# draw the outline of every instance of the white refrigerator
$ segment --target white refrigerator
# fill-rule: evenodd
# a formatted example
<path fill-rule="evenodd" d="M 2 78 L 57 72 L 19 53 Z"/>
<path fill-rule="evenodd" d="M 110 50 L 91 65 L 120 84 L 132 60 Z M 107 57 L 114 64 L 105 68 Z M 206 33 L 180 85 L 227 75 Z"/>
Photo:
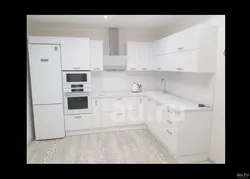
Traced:
<path fill-rule="evenodd" d="M 61 70 L 61 60 L 60 45 L 38 44 L 29 44 L 28 48 L 29 60 L 31 83 L 32 96 L 33 106 L 34 122 L 35 134 L 35 139 L 38 140 L 48 139 L 61 138 L 65 137 L 65 129 L 63 107 L 62 77 Z"/>

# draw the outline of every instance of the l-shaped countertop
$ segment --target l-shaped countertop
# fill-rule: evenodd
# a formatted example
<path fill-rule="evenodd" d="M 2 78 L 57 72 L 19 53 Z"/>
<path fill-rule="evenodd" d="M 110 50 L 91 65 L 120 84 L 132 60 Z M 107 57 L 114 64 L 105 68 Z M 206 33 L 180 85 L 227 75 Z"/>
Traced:
<path fill-rule="evenodd" d="M 192 102 L 173 95 L 168 93 L 163 93 L 163 91 L 151 90 L 153 91 L 146 91 L 135 93 L 134 93 L 130 91 L 108 91 L 92 92 L 92 98 L 95 99 L 106 98 L 135 97 L 145 97 L 150 99 L 154 101 L 159 104 L 163 105 L 169 109 L 171 109 L 177 111 L 193 111 L 208 110 L 212 110 L 212 108 L 206 107 L 199 107 L 197 103 Z"/>

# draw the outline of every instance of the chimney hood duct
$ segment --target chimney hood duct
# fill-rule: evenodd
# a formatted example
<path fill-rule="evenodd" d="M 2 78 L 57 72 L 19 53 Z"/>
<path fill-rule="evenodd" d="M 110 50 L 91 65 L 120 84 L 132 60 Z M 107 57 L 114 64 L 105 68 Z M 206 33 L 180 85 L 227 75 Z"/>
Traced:
<path fill-rule="evenodd" d="M 118 28 L 112 27 L 113 28 L 109 28 L 109 55 L 104 55 L 103 62 L 104 60 L 104 70 L 109 71 L 122 71 L 126 70 L 127 64 L 127 56 L 123 55 L 119 55 L 119 33 Z"/>

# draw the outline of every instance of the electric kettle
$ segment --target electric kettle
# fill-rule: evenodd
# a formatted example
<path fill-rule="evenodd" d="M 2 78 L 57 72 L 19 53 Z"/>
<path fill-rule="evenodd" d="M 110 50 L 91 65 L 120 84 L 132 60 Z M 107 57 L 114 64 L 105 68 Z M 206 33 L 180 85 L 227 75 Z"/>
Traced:
<path fill-rule="evenodd" d="M 132 92 L 135 93 L 140 91 L 141 85 L 138 84 L 134 82 L 132 85 Z"/>

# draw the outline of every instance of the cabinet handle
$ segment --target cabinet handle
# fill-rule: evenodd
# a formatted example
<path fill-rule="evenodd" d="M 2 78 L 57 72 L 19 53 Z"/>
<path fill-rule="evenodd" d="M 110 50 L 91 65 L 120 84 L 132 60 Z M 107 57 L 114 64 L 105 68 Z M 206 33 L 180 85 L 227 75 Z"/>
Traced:
<path fill-rule="evenodd" d="M 100 68 L 94 68 L 94 70 L 100 70 Z"/>
<path fill-rule="evenodd" d="M 141 69 L 146 70 L 148 68 L 143 68 Z"/>
<path fill-rule="evenodd" d="M 179 49 L 178 47 L 178 50 L 182 50 L 183 48 L 184 47 L 180 47 Z"/>
<path fill-rule="evenodd" d="M 75 116 L 75 118 L 81 118 L 81 116 Z"/>
<path fill-rule="evenodd" d="M 182 68 L 177 68 L 177 70 L 182 70 Z"/>
<path fill-rule="evenodd" d="M 156 104 L 157 106 L 161 106 L 161 104 L 157 103 Z"/>
<path fill-rule="evenodd" d="M 173 113 L 172 112 L 168 110 L 169 113 Z"/>
<path fill-rule="evenodd" d="M 168 120 L 166 121 L 169 122 L 171 125 L 172 123 L 172 122 Z"/>
<path fill-rule="evenodd" d="M 171 135 L 173 134 L 167 130 L 167 132 Z"/>
<path fill-rule="evenodd" d="M 117 115 L 122 115 L 122 113 L 117 113 Z"/>
<path fill-rule="evenodd" d="M 159 70 L 162 68 L 157 68 Z"/>
<path fill-rule="evenodd" d="M 80 69 L 80 67 L 71 67 L 74 69 Z"/>
<path fill-rule="evenodd" d="M 117 100 L 122 100 L 122 98 L 117 98 Z"/>
<path fill-rule="evenodd" d="M 97 107 L 97 100 L 95 100 L 95 104 Z"/>
<path fill-rule="evenodd" d="M 140 97 L 140 105 L 142 101 L 142 100 Z"/>

